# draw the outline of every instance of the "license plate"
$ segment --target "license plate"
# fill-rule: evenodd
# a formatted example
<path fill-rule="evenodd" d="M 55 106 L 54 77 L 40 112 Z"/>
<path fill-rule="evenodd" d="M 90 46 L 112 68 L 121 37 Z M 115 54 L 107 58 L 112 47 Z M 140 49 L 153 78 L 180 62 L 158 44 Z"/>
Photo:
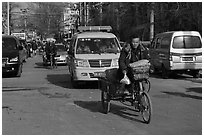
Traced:
<path fill-rule="evenodd" d="M 106 74 L 104 72 L 94 72 L 94 77 L 102 77 Z"/>
<path fill-rule="evenodd" d="M 184 57 L 183 56 L 182 61 L 193 61 L 193 57 Z"/>

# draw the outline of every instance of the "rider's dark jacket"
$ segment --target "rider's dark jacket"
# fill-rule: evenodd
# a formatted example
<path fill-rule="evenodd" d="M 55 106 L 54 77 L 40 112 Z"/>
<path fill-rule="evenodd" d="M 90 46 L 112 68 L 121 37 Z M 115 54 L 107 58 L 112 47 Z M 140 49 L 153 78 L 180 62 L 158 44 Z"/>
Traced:
<path fill-rule="evenodd" d="M 49 61 L 50 57 L 50 53 L 53 53 L 54 54 L 53 57 L 56 56 L 57 52 L 57 51 L 56 47 L 54 43 L 47 43 L 45 48 L 46 56 Z"/>
<path fill-rule="evenodd" d="M 137 49 L 130 48 L 132 47 L 130 46 L 124 47 L 121 51 L 119 59 L 119 78 L 122 79 L 124 75 L 123 75 L 122 71 L 125 70 L 128 72 L 127 75 L 131 75 L 129 73 L 129 64 L 135 62 L 139 60 L 145 59 L 149 59 L 149 56 L 148 49 L 144 47 L 144 46 L 140 44 L 137 48 Z"/>

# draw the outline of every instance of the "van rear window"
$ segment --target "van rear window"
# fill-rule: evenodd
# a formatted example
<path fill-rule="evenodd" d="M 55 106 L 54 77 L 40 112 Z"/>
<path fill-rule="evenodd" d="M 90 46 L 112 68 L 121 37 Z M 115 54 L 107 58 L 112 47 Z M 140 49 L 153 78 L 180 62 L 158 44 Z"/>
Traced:
<path fill-rule="evenodd" d="M 174 37 L 173 44 L 173 48 L 179 49 L 183 48 L 188 49 L 197 48 L 201 48 L 202 46 L 200 38 L 197 36 L 176 36 L 178 37 Z"/>

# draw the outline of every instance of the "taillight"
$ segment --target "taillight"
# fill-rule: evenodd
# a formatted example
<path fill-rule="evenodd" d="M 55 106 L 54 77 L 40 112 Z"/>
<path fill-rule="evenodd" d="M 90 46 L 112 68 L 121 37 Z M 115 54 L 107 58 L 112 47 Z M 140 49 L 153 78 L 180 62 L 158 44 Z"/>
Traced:
<path fill-rule="evenodd" d="M 170 61 L 172 61 L 172 53 L 170 51 L 169 60 Z"/>
<path fill-rule="evenodd" d="M 171 56 L 176 56 L 180 57 L 182 55 L 180 53 L 176 53 L 170 52 L 169 60 L 172 61 L 173 61 L 173 57 Z"/>

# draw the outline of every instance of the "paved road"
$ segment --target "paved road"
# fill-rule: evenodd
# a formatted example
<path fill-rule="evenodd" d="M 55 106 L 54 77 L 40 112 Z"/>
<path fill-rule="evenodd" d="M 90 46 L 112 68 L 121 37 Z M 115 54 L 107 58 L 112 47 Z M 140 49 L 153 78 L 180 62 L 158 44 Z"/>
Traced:
<path fill-rule="evenodd" d="M 13 77 L 2 78 L 2 134 L 5 135 L 83 135 L 202 135 L 202 83 L 201 79 L 194 79 L 189 76 L 182 76 L 165 80 L 156 75 L 151 77 L 150 79 L 152 87 L 150 93 L 153 105 L 153 116 L 150 124 L 144 124 L 139 113 L 132 111 L 129 107 L 125 106 L 118 102 L 112 102 L 111 107 L 111 112 L 103 115 L 100 102 L 100 92 L 97 88 L 97 83 L 89 83 L 83 84 L 76 89 L 73 89 L 70 84 L 69 73 L 67 70 L 67 66 L 59 66 L 56 70 L 51 70 L 42 66 L 42 60 L 40 56 L 27 59 L 29 60 L 24 64 L 23 69 L 22 77 L 19 78 Z"/>

